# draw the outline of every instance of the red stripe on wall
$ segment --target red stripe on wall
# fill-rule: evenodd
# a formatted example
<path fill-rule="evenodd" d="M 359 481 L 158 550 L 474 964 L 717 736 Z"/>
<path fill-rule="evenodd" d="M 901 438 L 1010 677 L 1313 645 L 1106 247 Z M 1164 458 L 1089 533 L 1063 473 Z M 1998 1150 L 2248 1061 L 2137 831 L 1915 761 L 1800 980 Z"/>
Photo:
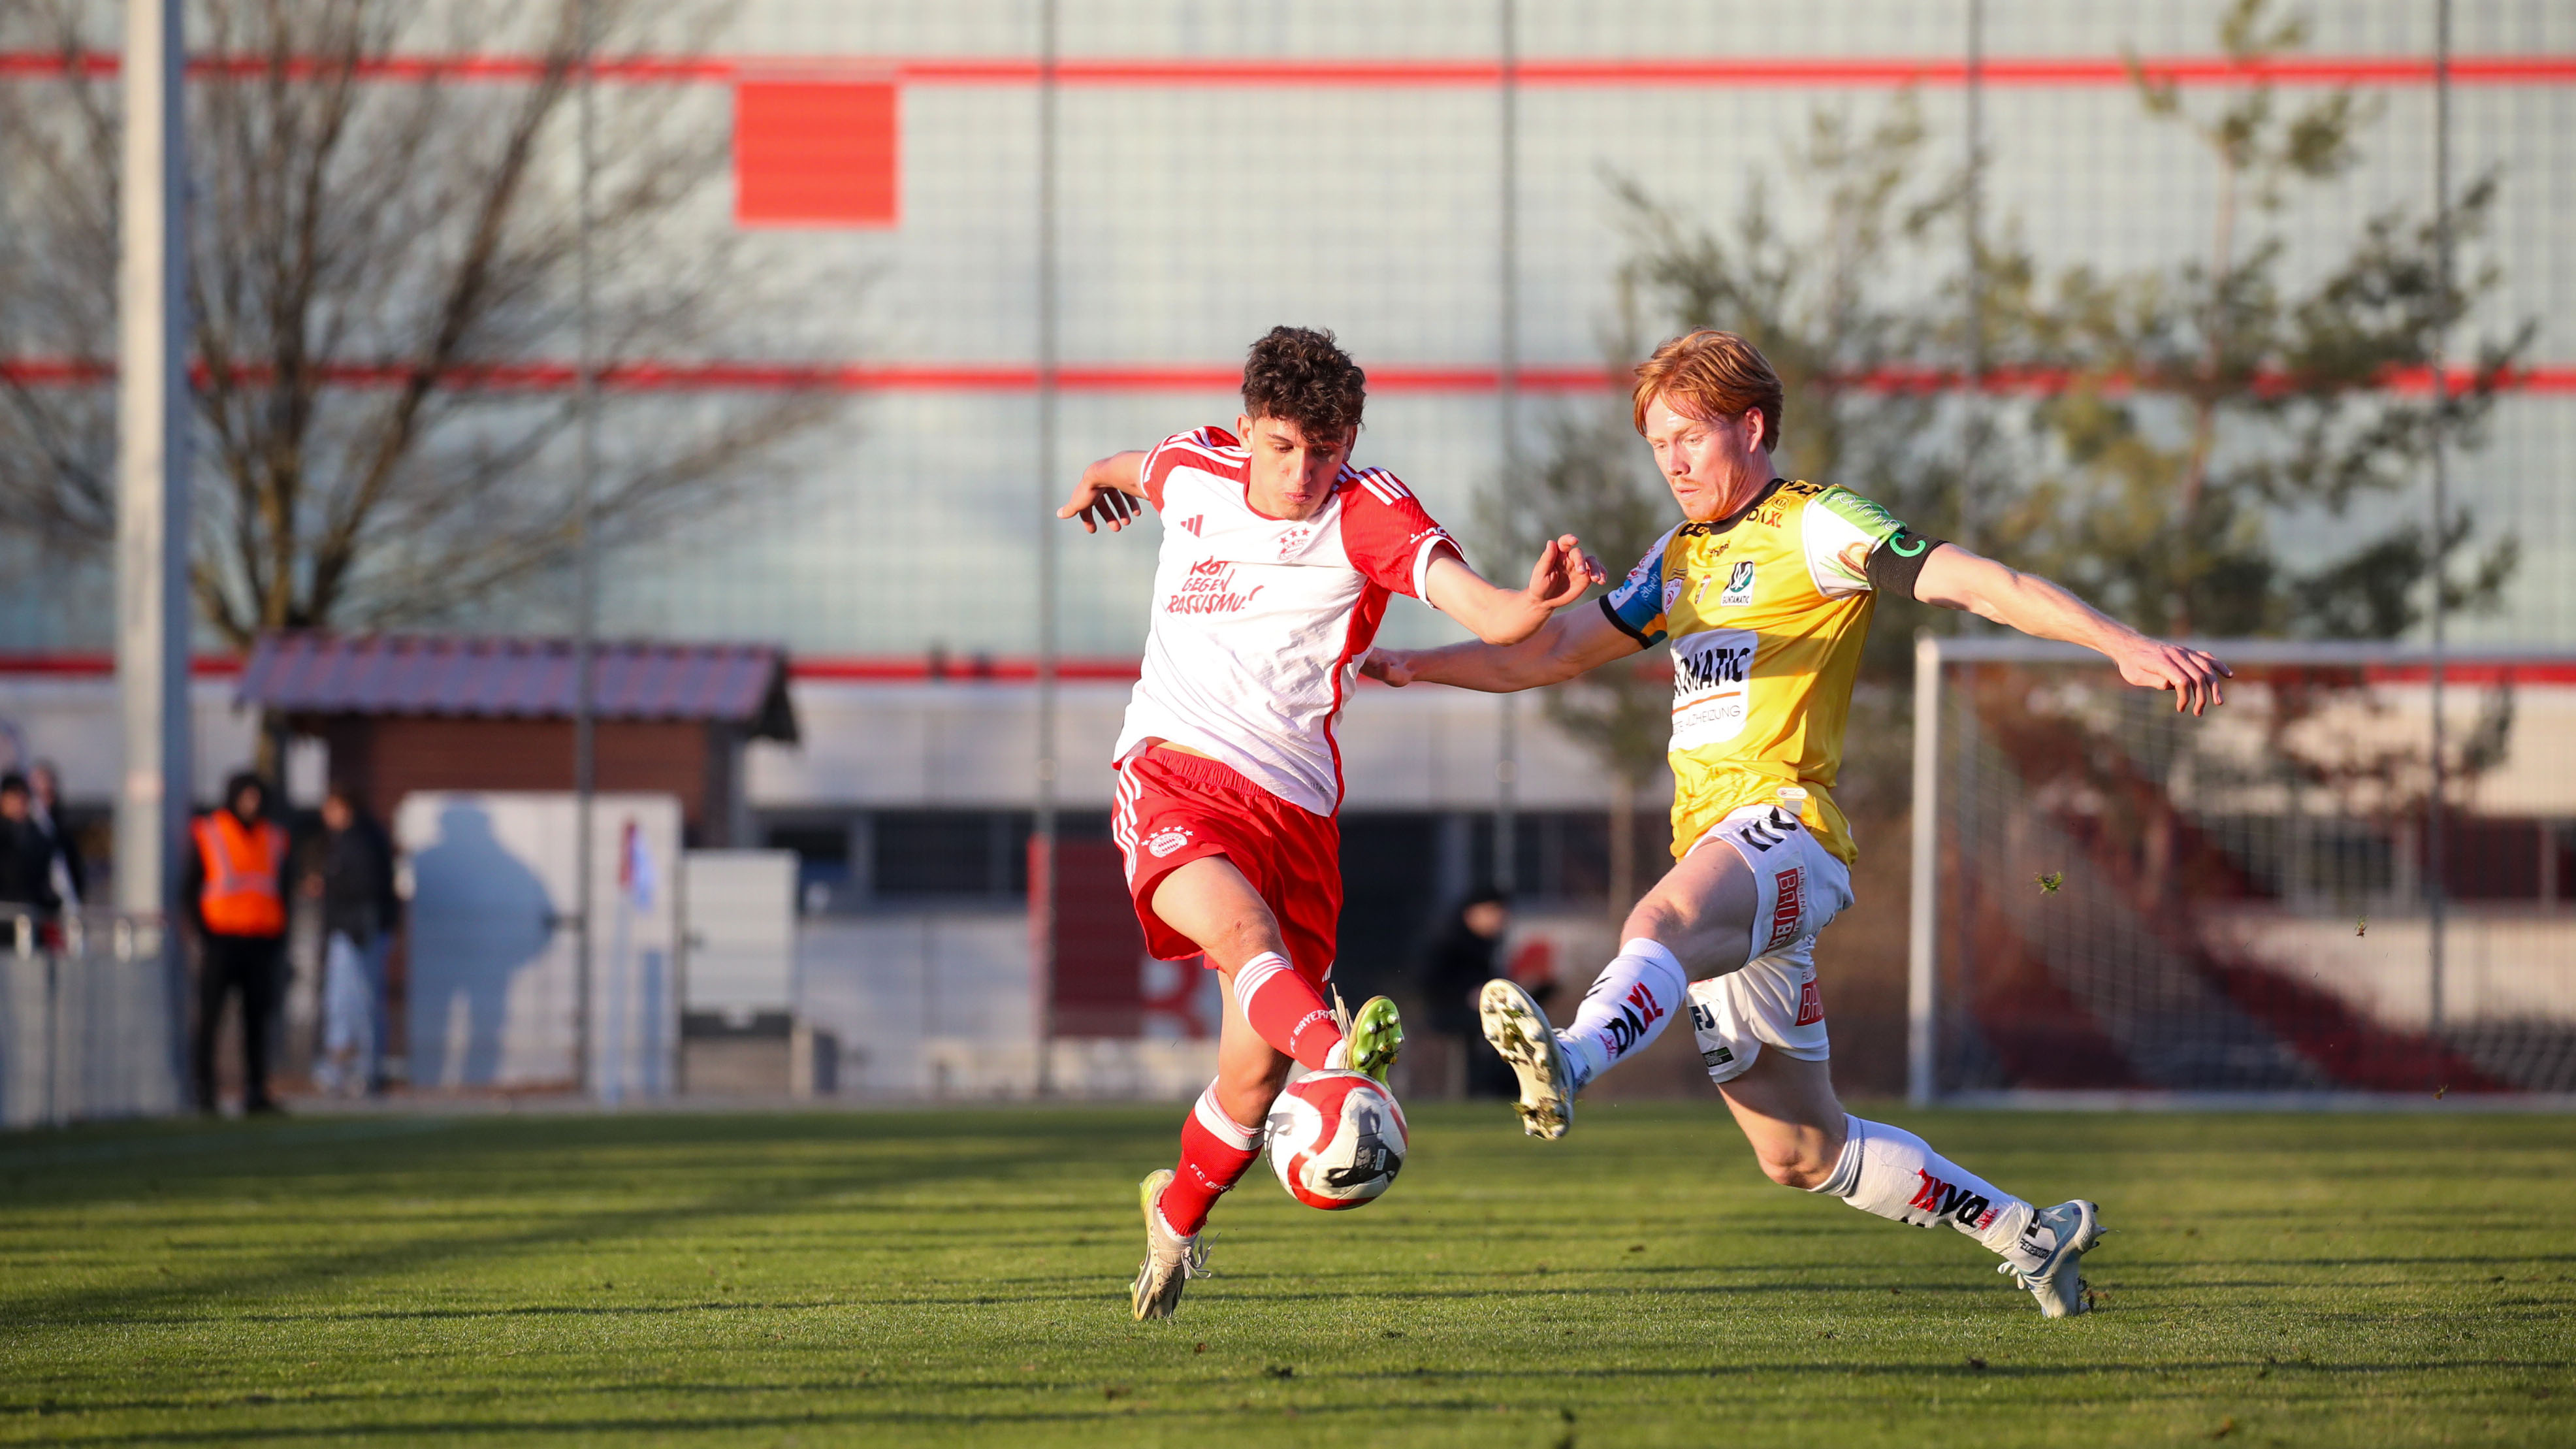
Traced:
<path fill-rule="evenodd" d="M 0 653 L 0 677 L 106 677 L 115 674 L 115 658 L 111 653 L 63 652 L 59 653 Z M 190 660 L 192 676 L 202 678 L 227 678 L 240 674 L 244 662 L 240 656 L 199 654 Z"/>
<path fill-rule="evenodd" d="M 989 681 L 1023 683 L 1036 679 L 1037 661 L 1028 657 L 901 655 L 897 656 L 829 656 L 790 658 L 789 672 L 792 678 L 831 682 Z M 59 652 L 55 653 L 0 653 L 0 677 L 107 678 L 115 673 L 114 655 L 101 652 Z M 1140 676 L 1141 661 L 1132 657 L 1072 657 L 1058 660 L 1058 677 L 1070 682 L 1132 682 Z M 206 678 L 227 678 L 239 675 L 245 663 L 239 656 L 200 654 L 191 659 L 192 674 Z"/>
<path fill-rule="evenodd" d="M 632 393 L 818 390 L 856 392 L 1029 392 L 1041 384 L 1039 369 L 1023 364 L 900 364 L 640 361 L 612 366 L 601 374 L 603 388 Z M 1058 369 L 1058 386 L 1068 392 L 1233 392 L 1240 384 L 1240 367 L 1232 364 L 1076 364 Z M 1492 367 L 1382 364 L 1367 368 L 1372 392 L 1400 394 L 1478 393 L 1498 390 L 1504 377 Z M 442 384 L 453 389 L 501 392 L 554 392 L 577 386 L 580 371 L 571 363 L 543 361 L 455 368 L 443 375 Z M 114 364 L 100 359 L 32 357 L 0 360 L 0 379 L 33 387 L 95 385 L 114 378 Z M 1520 391 L 1572 393 L 1625 387 L 1625 377 L 1597 365 L 1541 365 L 1522 368 L 1514 377 Z M 1840 379 L 1845 387 L 1877 392 L 1928 393 L 1954 390 L 1963 384 L 1960 373 L 1944 369 L 1890 368 Z M 1981 391 L 2002 395 L 2046 395 L 2065 391 L 2079 380 L 2074 373 L 2045 369 L 1994 369 L 1981 378 Z M 2548 364 L 2510 370 L 2500 381 L 2504 391 L 2576 395 L 2576 365 Z M 327 364 L 319 373 L 333 384 L 359 388 L 396 386 L 410 378 L 409 369 L 394 364 Z M 2411 395 L 2430 391 L 2430 369 L 2393 371 L 2381 383 L 2388 391 Z M 2465 368 L 2448 374 L 2452 391 L 2470 388 L 2476 376 Z M 2293 380 L 2284 376 L 2257 381 L 2259 390 L 2288 391 Z M 255 385 L 268 375 L 263 368 L 245 367 L 236 374 Z M 2106 386 L 2114 393 L 2132 389 L 2116 378 Z M 191 372 L 202 385 L 208 372 L 201 362 Z"/>
<path fill-rule="evenodd" d="M 1036 660 L 1022 656 L 898 656 L 820 656 L 791 658 L 788 671 L 793 679 L 850 683 L 892 683 L 929 681 L 1025 683 L 1036 679 Z M 2576 686 L 2576 660 L 2496 660 L 2468 648 L 2444 668 L 2451 685 L 2488 688 L 2500 684 Z M 0 653 L 0 677 L 108 677 L 114 674 L 114 658 L 109 653 Z M 1059 677 L 1070 682 L 1131 682 L 1139 677 L 1140 661 L 1130 657 L 1075 657 L 1058 661 Z M 2373 684 L 2415 684 L 2429 681 L 2428 665 L 2413 663 L 2401 665 L 2374 664 L 2362 666 L 2362 678 Z M 192 660 L 192 671 L 197 677 L 224 678 L 239 674 L 243 660 L 231 655 L 199 655 Z M 2263 666 L 2252 671 L 2255 676 L 2289 666 Z"/>
<path fill-rule="evenodd" d="M 1958 57 L 1739 57 L 1685 58 L 1534 58 L 1517 63 L 1518 84 L 1541 89 L 1960 86 L 1967 68 Z M 1503 68 L 1490 58 L 1440 60 L 1149 58 L 1064 59 L 1057 67 L 1058 82 L 1069 86 L 1147 88 L 1491 88 L 1501 84 Z M 646 56 L 606 59 L 595 68 L 602 78 L 641 84 L 728 84 L 743 80 L 967 86 L 1033 85 L 1042 77 L 1039 63 L 1026 57 Z M 2222 56 L 2163 56 L 2139 61 L 2146 76 L 2187 86 L 2416 86 L 2433 82 L 2429 56 L 2289 56 L 2250 64 Z M 547 73 L 543 58 L 519 55 L 394 55 L 359 62 L 360 74 L 395 81 L 527 81 Z M 1985 59 L 1981 75 L 1988 86 L 2027 88 L 2121 87 L 2130 84 L 2128 63 L 2114 56 L 2004 56 Z M 2454 56 L 2450 70 L 2455 84 L 2477 86 L 2576 85 L 2576 54 Z M 0 51 L 0 77 L 114 76 L 116 54 Z M 252 76 L 267 73 L 271 62 L 258 55 L 201 56 L 189 62 L 192 75 Z M 315 74 L 330 68 L 319 59 L 295 58 L 286 66 L 290 74 Z"/>

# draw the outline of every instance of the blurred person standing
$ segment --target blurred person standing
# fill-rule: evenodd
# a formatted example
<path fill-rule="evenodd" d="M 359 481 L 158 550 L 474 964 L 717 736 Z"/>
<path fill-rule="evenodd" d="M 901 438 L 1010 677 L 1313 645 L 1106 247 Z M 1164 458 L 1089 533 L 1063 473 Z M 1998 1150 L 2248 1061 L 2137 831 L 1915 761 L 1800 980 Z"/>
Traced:
<path fill-rule="evenodd" d="M 267 1085 L 267 1030 L 278 1000 L 288 916 L 281 886 L 289 848 L 286 830 L 264 817 L 268 789 L 257 774 L 241 771 L 227 782 L 224 806 L 197 818 L 181 898 L 201 943 L 194 1065 L 199 1108 L 215 1112 L 215 1041 L 226 997 L 239 993 L 244 1048 L 245 1110 L 253 1114 L 278 1111 Z"/>
<path fill-rule="evenodd" d="M 29 768 L 28 777 L 32 800 L 32 818 L 49 840 L 49 879 L 62 909 L 78 911 L 85 897 L 86 879 L 81 857 L 61 814 L 59 772 L 50 760 L 38 760 Z"/>
<path fill-rule="evenodd" d="M 321 905 L 325 946 L 321 997 L 322 1041 L 314 1073 L 316 1084 L 325 1093 L 372 1094 L 379 1089 L 379 1061 L 383 1042 L 384 964 L 401 905 L 395 892 L 390 839 L 344 785 L 331 787 L 320 809 L 324 827 L 302 889 Z"/>
<path fill-rule="evenodd" d="M 1492 886 L 1478 886 L 1463 899 L 1440 934 L 1432 941 L 1423 959 L 1422 986 L 1432 1036 L 1441 1043 L 1441 1056 L 1462 1066 L 1444 1066 L 1445 1093 L 1462 1088 L 1471 1097 L 1503 1097 L 1515 1091 L 1516 1079 L 1508 1066 L 1484 1040 L 1478 1025 L 1477 1002 L 1485 982 L 1498 975 L 1499 950 L 1510 923 L 1509 898 Z"/>
<path fill-rule="evenodd" d="M 36 823 L 33 792 L 25 775 L 12 771 L 0 777 L 0 919 L 24 912 L 45 923 L 54 915 L 61 902 L 51 882 L 52 837 Z"/>

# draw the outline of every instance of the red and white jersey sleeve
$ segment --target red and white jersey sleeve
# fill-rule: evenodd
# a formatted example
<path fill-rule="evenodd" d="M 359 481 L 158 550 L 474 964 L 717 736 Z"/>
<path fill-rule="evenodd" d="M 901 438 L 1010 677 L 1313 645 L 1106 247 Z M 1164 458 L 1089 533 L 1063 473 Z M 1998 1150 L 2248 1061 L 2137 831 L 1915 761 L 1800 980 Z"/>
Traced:
<path fill-rule="evenodd" d="M 1274 519 L 1254 511 L 1247 498 L 1249 456 L 1237 440 L 1222 428 L 1206 427 L 1168 437 L 1146 455 L 1143 484 L 1164 525 L 1145 657 L 1117 748 L 1120 758 L 1148 739 L 1165 739 L 1217 758 L 1274 795 L 1318 814 L 1334 814 L 1343 795 L 1335 722 L 1393 594 L 1422 597 L 1431 562 L 1455 544 L 1399 479 L 1381 469 L 1345 469 L 1331 497 L 1307 520 Z"/>

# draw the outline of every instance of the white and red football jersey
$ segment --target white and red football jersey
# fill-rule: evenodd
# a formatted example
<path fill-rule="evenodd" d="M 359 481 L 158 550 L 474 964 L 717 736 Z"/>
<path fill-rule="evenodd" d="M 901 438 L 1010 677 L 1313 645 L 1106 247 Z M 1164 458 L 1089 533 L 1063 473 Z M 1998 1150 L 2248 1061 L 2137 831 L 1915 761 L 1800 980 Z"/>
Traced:
<path fill-rule="evenodd" d="M 1211 426 L 1167 438 L 1145 457 L 1141 479 L 1163 525 L 1149 640 L 1117 750 L 1118 757 L 1157 737 L 1206 753 L 1279 797 L 1318 814 L 1334 814 L 1344 788 L 1334 722 L 1393 593 L 1421 598 L 1428 569 L 1439 551 L 1457 546 L 1400 481 L 1382 469 L 1345 468 L 1322 508 L 1305 520 L 1262 516 L 1247 501 L 1249 453 L 1230 432 Z"/>

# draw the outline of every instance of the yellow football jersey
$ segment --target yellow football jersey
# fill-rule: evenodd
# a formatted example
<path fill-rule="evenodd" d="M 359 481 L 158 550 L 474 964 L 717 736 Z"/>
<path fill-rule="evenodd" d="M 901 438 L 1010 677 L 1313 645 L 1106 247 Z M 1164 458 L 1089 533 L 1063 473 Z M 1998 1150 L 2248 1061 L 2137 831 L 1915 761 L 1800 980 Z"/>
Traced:
<path fill-rule="evenodd" d="M 1776 480 L 1750 506 L 1723 520 L 1678 525 L 1657 543 L 1600 605 L 1615 625 L 1647 647 L 1671 639 L 1675 675 L 1669 761 L 1675 776 L 1673 853 L 1678 858 L 1724 815 L 1749 804 L 1783 804 L 1783 789 L 1804 789 L 1797 813 L 1825 847 L 1848 865 L 1857 855 L 1846 820 L 1830 794 L 1837 780 L 1853 684 L 1874 605 L 1871 559 L 1882 546 L 1909 562 L 1931 548 L 1879 505 L 1842 487 Z"/>

